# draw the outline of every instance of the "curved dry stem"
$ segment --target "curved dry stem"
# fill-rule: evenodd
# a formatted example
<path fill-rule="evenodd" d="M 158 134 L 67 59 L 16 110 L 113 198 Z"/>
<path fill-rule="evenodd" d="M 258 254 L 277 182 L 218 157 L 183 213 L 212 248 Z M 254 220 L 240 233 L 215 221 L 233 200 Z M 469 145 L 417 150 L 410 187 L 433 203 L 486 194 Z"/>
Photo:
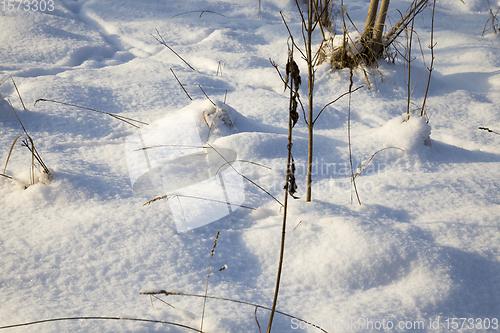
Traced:
<path fill-rule="evenodd" d="M 48 99 L 42 99 L 44 98 L 40 99 L 37 99 L 34 104 L 35 107 L 39 101 L 42 102 L 50 102 L 65 105 L 79 108 L 99 113 L 106 114 L 114 118 L 124 122 L 134 127 L 138 128 L 140 127 L 136 125 L 131 122 L 136 122 L 145 125 L 149 125 L 148 123 L 115 114 L 103 111 L 90 108 L 77 105 L 69 103 L 62 102 Z"/>
<path fill-rule="evenodd" d="M 271 311 L 272 309 L 268 307 L 253 303 L 249 302 L 232 299 L 215 296 L 193 294 L 178 292 L 171 292 L 163 290 L 157 290 L 159 291 L 146 292 L 142 292 L 139 294 L 146 295 L 154 295 L 163 294 L 167 296 L 171 295 L 174 296 L 183 296 L 203 298 L 213 299 L 241 304 L 259 308 Z M 325 333 L 329 333 L 327 331 L 318 325 L 315 324 L 298 317 L 292 315 L 278 310 L 275 310 L 276 313 L 295 319 L 313 327 Z"/>
<path fill-rule="evenodd" d="M 85 317 L 67 317 L 48 319 L 17 324 L 9 325 L 0 327 L 0 329 L 5 329 L 19 327 L 27 326 L 44 323 L 61 321 L 78 320 L 121 320 L 130 321 L 145 322 L 165 324 L 171 325 L 187 329 L 192 331 L 204 333 L 202 331 L 192 327 L 172 322 L 156 320 L 138 318 L 118 317 L 93 316 L 87 316 Z"/>
<path fill-rule="evenodd" d="M 377 154 L 382 151 L 389 149 L 396 149 L 400 150 L 404 152 L 404 149 L 397 147 L 386 147 L 377 151 L 373 154 L 371 156 L 367 162 L 362 164 L 354 176 L 354 179 L 358 177 L 361 173 L 364 168 L 370 163 L 375 156 Z"/>
<path fill-rule="evenodd" d="M 187 198 L 196 199 L 214 202 L 228 204 L 234 206 L 240 207 L 241 208 L 245 208 L 253 210 L 256 210 L 256 208 L 251 207 L 243 205 L 235 204 L 229 203 L 231 202 L 222 201 L 214 199 L 186 195 L 176 194 L 166 194 L 168 195 L 159 196 L 155 198 L 150 200 L 142 205 L 145 206 L 160 200 L 165 199 L 178 198 L 183 197 Z"/>

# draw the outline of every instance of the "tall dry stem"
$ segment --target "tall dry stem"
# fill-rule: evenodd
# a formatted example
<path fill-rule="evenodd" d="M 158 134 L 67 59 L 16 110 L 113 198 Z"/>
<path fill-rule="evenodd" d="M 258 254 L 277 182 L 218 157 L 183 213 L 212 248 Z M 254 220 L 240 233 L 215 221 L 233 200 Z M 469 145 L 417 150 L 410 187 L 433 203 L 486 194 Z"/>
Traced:
<path fill-rule="evenodd" d="M 207 276 L 207 280 L 206 284 L 204 301 L 203 306 L 202 316 L 201 321 L 201 326 L 200 331 L 203 331 L 203 327 L 205 310 L 207 296 L 208 290 L 209 280 L 211 267 L 211 263 L 213 256 L 215 252 L 215 249 L 217 245 L 217 241 L 220 233 L 219 230 L 218 230 L 215 237 L 213 246 L 211 252 L 208 270 Z"/>

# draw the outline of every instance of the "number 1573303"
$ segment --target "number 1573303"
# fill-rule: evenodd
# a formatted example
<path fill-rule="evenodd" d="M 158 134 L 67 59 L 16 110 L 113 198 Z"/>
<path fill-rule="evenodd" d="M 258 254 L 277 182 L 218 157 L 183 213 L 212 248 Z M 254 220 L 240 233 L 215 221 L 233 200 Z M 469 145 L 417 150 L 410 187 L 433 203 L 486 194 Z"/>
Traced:
<path fill-rule="evenodd" d="M 0 0 L 0 7 L 3 11 L 14 12 L 14 11 L 18 12 L 23 11 L 27 12 L 32 11 L 39 11 L 43 12 L 48 11 L 54 11 L 54 0 Z"/>

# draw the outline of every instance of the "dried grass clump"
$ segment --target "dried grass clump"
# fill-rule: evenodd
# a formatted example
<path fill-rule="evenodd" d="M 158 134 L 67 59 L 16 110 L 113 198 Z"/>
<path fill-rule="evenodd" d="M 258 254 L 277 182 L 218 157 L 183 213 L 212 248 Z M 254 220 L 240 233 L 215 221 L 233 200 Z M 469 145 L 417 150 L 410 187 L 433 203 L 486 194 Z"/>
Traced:
<path fill-rule="evenodd" d="M 35 146 L 34 141 L 27 131 L 20 119 L 9 98 L 8 101 L 25 134 L 18 135 L 14 140 L 10 148 L 4 168 L 2 173 L 0 173 L 1 176 L 21 183 L 23 183 L 6 174 L 8 164 L 15 146 L 19 139 L 24 138 L 20 141 L 22 146 L 27 148 L 29 150 L 31 157 L 31 161 L 29 169 L 30 180 L 30 184 L 23 187 L 26 188 L 31 185 L 34 185 L 37 181 L 47 185 L 52 178 L 51 172 L 43 161 Z M 1 82 L 0 85 L 4 83 L 10 78 L 14 87 L 23 106 L 24 110 L 26 110 L 26 108 L 16 84 L 13 78 L 9 76 L 9 77 Z M 35 178 L 35 168 L 39 173 L 39 177 Z"/>
<path fill-rule="evenodd" d="M 500 7 L 494 12 L 491 7 L 489 0 L 487 0 L 489 8 L 489 11 L 490 17 L 485 24 L 484 28 L 483 29 L 482 36 L 484 36 L 488 31 L 493 30 L 493 33 L 499 33 L 500 29 L 499 21 L 497 17 L 500 11 Z"/>
<path fill-rule="evenodd" d="M 364 64 L 363 58 L 362 58 L 357 50 L 356 50 L 354 45 L 347 43 L 343 43 L 343 45 L 335 47 L 328 47 L 323 51 L 326 53 L 324 59 L 330 63 L 333 69 L 338 70 L 347 68 L 352 69 L 360 67 Z"/>

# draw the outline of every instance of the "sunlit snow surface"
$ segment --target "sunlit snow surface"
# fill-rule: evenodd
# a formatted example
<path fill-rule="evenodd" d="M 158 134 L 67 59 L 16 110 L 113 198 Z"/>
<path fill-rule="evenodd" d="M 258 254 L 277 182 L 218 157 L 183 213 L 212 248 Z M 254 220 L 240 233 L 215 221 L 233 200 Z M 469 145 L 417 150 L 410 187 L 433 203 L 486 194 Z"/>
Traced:
<path fill-rule="evenodd" d="M 257 1 L 86 1 L 56 0 L 52 11 L 11 10 L 0 3 L 0 82 L 12 75 L 28 110 L 24 110 L 10 78 L 0 86 L 0 165 L 2 174 L 12 143 L 23 131 L 9 104 L 9 99 L 54 177 L 48 185 L 39 183 L 24 189 L 29 180 L 30 151 L 16 143 L 5 172 L 19 183 L 0 175 L 0 327 L 53 318 L 96 316 L 154 319 L 200 328 L 204 299 L 184 296 L 160 296 L 174 308 L 139 292 L 163 290 L 203 295 L 216 231 L 221 231 L 212 261 L 208 294 L 271 307 L 278 264 L 283 210 L 278 202 L 245 179 L 238 178 L 244 189 L 218 196 L 223 203 L 205 204 L 209 210 L 220 204 L 225 210 L 217 220 L 185 232 L 175 222 L 187 216 L 171 207 L 172 199 L 143 204 L 174 189 L 182 189 L 207 180 L 217 182 L 207 148 L 192 148 L 207 156 L 204 170 L 185 147 L 173 153 L 182 166 L 160 154 L 160 163 L 177 172 L 169 186 L 139 192 L 132 186 L 145 172 L 135 171 L 126 146 L 139 134 L 138 129 L 108 115 L 48 102 L 33 103 L 40 97 L 83 106 L 146 122 L 141 133 L 171 118 L 180 121 L 179 111 L 192 110 L 194 125 L 183 128 L 166 124 L 165 142 L 197 130 L 201 145 L 208 143 L 233 157 L 235 169 L 224 166 L 220 172 L 237 170 L 282 202 L 286 160 L 288 92 L 269 59 L 275 61 L 284 76 L 289 34 L 278 11 L 282 11 L 296 40 L 300 44 L 300 17 L 293 1 L 263 0 L 260 19 Z M 474 318 L 477 332 L 494 331 L 494 318 L 500 317 L 500 184 L 500 135 L 478 130 L 481 125 L 500 132 L 500 36 L 481 33 L 490 13 L 486 1 L 443 0 L 437 3 L 435 26 L 435 63 L 428 100 L 429 124 L 414 116 L 405 122 L 407 102 L 406 68 L 400 57 L 394 64 L 382 61 L 377 71 L 368 73 L 372 89 L 367 89 L 364 74 L 355 72 L 354 87 L 366 85 L 351 96 L 351 143 L 354 172 L 379 149 L 396 147 L 378 152 L 355 180 L 362 207 L 351 187 L 347 130 L 349 98 L 345 97 L 325 110 L 315 125 L 313 203 L 304 203 L 307 150 L 307 129 L 302 116 L 294 130 L 293 147 L 299 199 L 289 201 L 285 256 L 277 309 L 323 327 L 327 332 L 376 331 L 379 324 L 392 322 L 394 331 L 444 332 L 452 330 L 452 318 Z M 5 330 L 9 332 L 183 332 L 187 329 L 164 324 L 109 320 L 78 320 L 45 323 Z M 254 306 L 207 299 L 203 330 L 207 332 L 258 332 Z M 425 89 L 425 67 L 429 65 L 430 9 L 414 24 L 426 57 L 424 66 L 416 43 L 412 71 L 412 102 L 421 105 Z M 349 73 L 331 72 L 326 63 L 316 69 L 315 112 L 349 89 Z M 272 332 L 321 332 L 315 328 L 277 314 Z M 364 0 L 344 3 L 357 29 L 363 29 L 368 3 Z M 305 62 L 297 59 L 302 75 L 301 95 L 306 108 L 307 84 Z M 194 68 L 195 72 L 151 35 L 158 37 L 156 28 L 169 46 Z M 256 314 L 262 330 L 266 330 L 269 312 L 260 308 Z M 411 3 L 394 0 L 389 7 L 403 12 Z M 215 109 L 226 109 L 229 118 L 213 118 Z M 489 330 L 477 327 L 477 319 L 490 322 Z M 400 15 L 394 10 L 388 13 L 394 23 Z M 174 72 L 192 99 L 183 91 L 170 69 Z M 246 206 L 229 208 L 229 202 Z M 199 85 L 216 105 L 209 101 Z"/>

